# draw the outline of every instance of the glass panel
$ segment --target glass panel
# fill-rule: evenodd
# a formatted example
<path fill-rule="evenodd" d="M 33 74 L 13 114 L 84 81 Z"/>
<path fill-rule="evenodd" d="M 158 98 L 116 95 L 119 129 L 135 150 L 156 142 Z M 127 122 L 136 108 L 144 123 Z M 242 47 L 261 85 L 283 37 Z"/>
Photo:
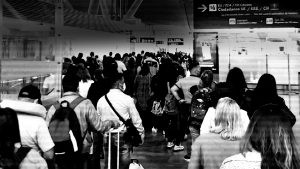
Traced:
<path fill-rule="evenodd" d="M 64 53 L 59 51 L 69 47 L 68 42 L 64 43 L 57 43 L 57 39 L 55 36 L 55 4 L 41 1 L 36 1 L 24 0 L 17 3 L 10 0 L 3 4 L 3 23 L 1 26 L 2 42 L 2 51 L 0 57 L 0 99 L 16 99 L 21 88 L 26 85 L 33 84 L 37 86 L 42 91 L 42 99 L 46 102 L 50 99 L 57 99 L 60 95 L 60 88 L 56 87 L 61 85 L 61 59 Z M 54 80 L 50 80 L 56 88 L 52 93 L 45 95 L 43 88 L 47 86 L 45 82 L 47 78 L 55 76 Z"/>
<path fill-rule="evenodd" d="M 272 74 L 275 77 L 277 84 L 287 84 L 289 83 L 288 78 L 288 59 L 286 54 L 273 54 L 269 56 L 268 57 L 268 73 Z"/>
<path fill-rule="evenodd" d="M 257 83 L 258 80 L 261 75 L 262 74 L 266 72 L 266 60 L 262 46 L 263 45 L 261 39 L 258 38 L 256 34 L 252 33 L 246 33 L 242 34 L 237 34 L 236 37 L 236 42 L 234 47 L 231 51 L 230 60 L 230 68 L 237 67 L 241 68 L 243 71 L 247 83 Z"/>

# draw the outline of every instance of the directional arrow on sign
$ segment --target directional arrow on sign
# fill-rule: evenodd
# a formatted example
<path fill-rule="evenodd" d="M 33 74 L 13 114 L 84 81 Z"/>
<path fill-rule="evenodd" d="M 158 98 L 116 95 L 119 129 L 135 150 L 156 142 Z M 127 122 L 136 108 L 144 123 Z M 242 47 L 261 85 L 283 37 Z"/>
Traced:
<path fill-rule="evenodd" d="M 203 3 L 202 6 L 197 8 L 198 9 L 202 9 L 201 13 L 202 12 L 205 12 L 207 8 Z"/>

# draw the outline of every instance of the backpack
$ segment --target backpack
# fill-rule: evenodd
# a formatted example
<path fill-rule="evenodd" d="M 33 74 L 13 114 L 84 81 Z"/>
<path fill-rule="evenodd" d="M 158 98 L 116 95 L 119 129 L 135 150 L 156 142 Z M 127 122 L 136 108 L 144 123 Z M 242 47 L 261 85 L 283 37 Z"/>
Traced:
<path fill-rule="evenodd" d="M 200 127 L 208 109 L 212 104 L 211 91 L 213 91 L 209 88 L 206 88 L 198 90 L 194 95 L 193 95 L 191 103 L 191 110 L 190 108 L 191 115 L 189 121 L 189 125 L 197 128 L 201 128 Z"/>
<path fill-rule="evenodd" d="M 83 138 L 81 135 L 81 130 L 79 121 L 74 110 L 74 108 L 82 102 L 82 101 L 86 99 L 80 96 L 70 103 L 69 102 L 64 100 L 61 103 L 57 102 L 54 106 L 56 110 L 53 116 L 50 121 L 49 126 L 49 131 L 53 141 L 55 144 L 54 150 L 55 154 L 63 154 L 68 153 L 81 152 L 82 148 Z"/>

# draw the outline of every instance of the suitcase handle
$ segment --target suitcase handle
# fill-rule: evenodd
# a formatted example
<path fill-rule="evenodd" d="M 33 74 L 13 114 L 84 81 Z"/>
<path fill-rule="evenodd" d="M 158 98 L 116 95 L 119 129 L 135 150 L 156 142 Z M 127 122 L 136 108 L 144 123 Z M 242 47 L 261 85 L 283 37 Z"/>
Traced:
<path fill-rule="evenodd" d="M 118 130 L 117 132 L 115 131 L 111 132 L 113 131 L 109 131 L 109 138 L 108 145 L 109 143 L 108 148 L 108 169 L 111 169 L 111 134 L 113 133 L 117 133 L 117 169 L 119 169 L 119 157 L 120 141 L 120 133 Z"/>

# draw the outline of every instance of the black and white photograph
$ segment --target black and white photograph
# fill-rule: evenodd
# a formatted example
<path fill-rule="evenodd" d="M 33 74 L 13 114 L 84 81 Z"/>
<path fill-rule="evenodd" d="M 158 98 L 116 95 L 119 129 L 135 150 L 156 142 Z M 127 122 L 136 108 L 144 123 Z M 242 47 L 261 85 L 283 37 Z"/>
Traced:
<path fill-rule="evenodd" d="M 294 1 L 286 0 L 92 0 L 0 0 L 0 73 L 0 169 L 300 169 L 300 97 L 300 6 Z"/>

